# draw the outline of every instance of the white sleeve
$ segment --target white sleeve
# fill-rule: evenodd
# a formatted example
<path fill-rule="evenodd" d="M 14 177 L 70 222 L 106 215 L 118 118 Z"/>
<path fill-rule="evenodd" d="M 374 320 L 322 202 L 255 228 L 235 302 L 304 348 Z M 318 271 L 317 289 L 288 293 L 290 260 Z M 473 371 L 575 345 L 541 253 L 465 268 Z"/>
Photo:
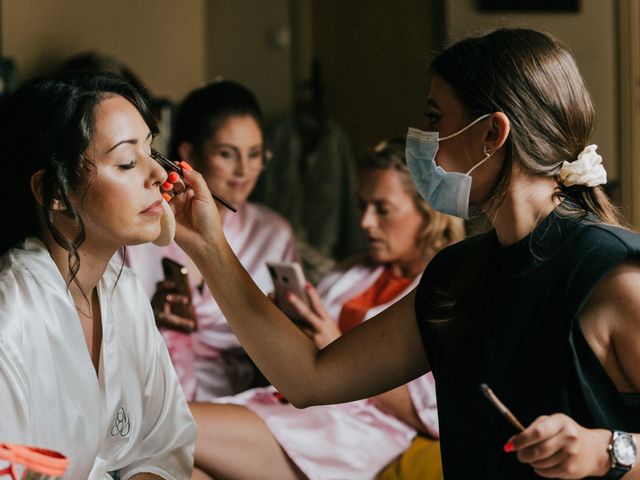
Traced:
<path fill-rule="evenodd" d="M 152 473 L 171 480 L 190 478 L 193 465 L 196 432 L 194 423 L 170 360 L 164 341 L 154 325 L 152 337 L 154 345 L 148 363 L 149 367 L 144 389 L 144 405 L 141 446 L 139 457 L 135 462 L 120 470 L 120 479 L 126 480 L 138 473 L 145 472 Z"/>
<path fill-rule="evenodd" d="M 410 396 L 415 409 L 420 419 L 430 434 L 437 438 L 439 437 L 439 430 L 437 410 L 436 397 L 435 380 L 431 372 L 419 377 L 407 384 Z"/>
<path fill-rule="evenodd" d="M 31 443 L 29 423 L 30 414 L 27 393 L 27 384 L 16 359 L 11 353 L 11 347 L 6 345 L 0 333 L 0 442 L 27 444 Z"/>

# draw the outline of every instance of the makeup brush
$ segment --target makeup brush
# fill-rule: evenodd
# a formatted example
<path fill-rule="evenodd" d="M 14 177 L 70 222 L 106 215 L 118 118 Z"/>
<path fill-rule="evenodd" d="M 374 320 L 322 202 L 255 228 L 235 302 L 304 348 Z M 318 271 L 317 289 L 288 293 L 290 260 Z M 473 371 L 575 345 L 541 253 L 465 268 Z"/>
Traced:
<path fill-rule="evenodd" d="M 182 179 L 183 175 L 183 170 L 181 166 L 177 165 L 166 157 L 156 150 L 152 149 L 151 157 L 159 163 L 166 170 L 170 170 L 176 172 Z M 237 208 L 231 203 L 212 191 L 210 191 L 212 197 L 233 212 L 237 212 Z"/>

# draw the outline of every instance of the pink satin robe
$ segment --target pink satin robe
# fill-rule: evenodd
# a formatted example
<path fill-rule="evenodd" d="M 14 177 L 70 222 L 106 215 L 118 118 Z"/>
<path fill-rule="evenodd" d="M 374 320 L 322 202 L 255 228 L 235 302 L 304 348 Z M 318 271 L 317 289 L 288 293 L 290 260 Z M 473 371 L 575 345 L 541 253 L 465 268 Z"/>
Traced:
<path fill-rule="evenodd" d="M 273 387 L 251 389 L 236 396 L 217 399 L 216 402 L 244 405 L 260 416 L 283 449 L 296 465 L 311 479 L 371 479 L 384 467 L 408 447 L 416 434 L 416 430 L 393 416 L 385 414 L 368 399 L 336 405 L 328 405 L 298 409 L 279 400 Z M 331 317 L 337 319 L 343 304 L 348 300 L 367 290 L 382 273 L 383 268 L 357 265 L 345 271 L 337 270 L 327 275 L 318 286 L 318 291 Z M 432 374 L 428 373 L 407 384 L 415 409 L 426 428 L 434 437 L 438 436 L 435 384 Z M 365 319 L 372 317 L 407 294 L 418 284 L 417 279 L 390 303 L 373 308 L 367 312 Z"/>

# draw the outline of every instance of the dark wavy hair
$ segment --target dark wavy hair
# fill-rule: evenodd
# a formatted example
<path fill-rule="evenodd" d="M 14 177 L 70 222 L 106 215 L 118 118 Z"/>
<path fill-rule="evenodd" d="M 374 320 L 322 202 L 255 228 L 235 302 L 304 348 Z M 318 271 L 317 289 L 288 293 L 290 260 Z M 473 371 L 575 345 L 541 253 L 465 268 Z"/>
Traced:
<path fill-rule="evenodd" d="M 83 155 L 94 135 L 96 106 L 104 99 L 118 94 L 130 101 L 140 113 L 153 134 L 157 133 L 157 126 L 142 95 L 130 84 L 116 75 L 108 73 L 82 73 L 76 72 L 35 79 L 21 86 L 0 104 L 0 148 L 7 173 L 12 178 L 0 191 L 0 205 L 4 212 L 5 226 L 0 237 L 0 255 L 26 237 L 39 234 L 41 218 L 55 241 L 68 252 L 69 271 L 68 284 L 74 281 L 80 265 L 78 250 L 85 237 L 85 228 L 81 217 L 69 200 L 69 193 L 84 195 L 95 175 L 95 165 Z M 64 207 L 64 214 L 75 224 L 75 233 L 72 238 L 65 236 L 54 223 L 54 200 Z M 30 186 L 32 175 L 42 170 L 42 206 L 36 202 Z"/>
<path fill-rule="evenodd" d="M 190 92 L 178 108 L 173 123 L 169 149 L 170 158 L 179 158 L 178 151 L 179 145 L 184 142 L 191 144 L 197 154 L 202 155 L 204 145 L 226 121 L 231 116 L 249 116 L 255 119 L 262 132 L 263 128 L 263 114 L 256 97 L 251 91 L 239 83 L 231 81 L 215 81 Z"/>

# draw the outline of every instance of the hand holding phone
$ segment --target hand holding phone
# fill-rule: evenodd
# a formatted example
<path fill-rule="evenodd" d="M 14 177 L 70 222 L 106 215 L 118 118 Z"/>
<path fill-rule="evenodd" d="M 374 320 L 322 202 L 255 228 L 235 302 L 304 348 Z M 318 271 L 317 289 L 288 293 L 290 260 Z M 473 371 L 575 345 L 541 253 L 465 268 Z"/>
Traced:
<path fill-rule="evenodd" d="M 302 268 L 296 263 L 267 263 L 275 288 L 275 300 L 278 307 L 312 339 L 318 348 L 322 349 L 342 334 L 336 322 L 329 314 L 323 304 L 316 290 L 308 285 L 302 272 Z M 299 300 L 294 308 L 293 302 L 287 299 L 288 292 L 294 293 Z"/>
<path fill-rule="evenodd" d="M 309 301 L 305 287 L 307 283 L 301 266 L 295 262 L 288 263 L 282 262 L 267 262 L 267 266 L 274 285 L 275 299 L 276 304 L 288 317 L 297 322 L 307 325 L 307 323 L 295 310 L 286 298 L 289 291 L 294 294 L 309 307 Z"/>
<path fill-rule="evenodd" d="M 157 322 L 160 326 L 189 333 L 197 329 L 196 317 L 191 297 L 191 290 L 188 277 L 188 272 L 186 267 L 166 257 L 161 260 L 165 279 L 165 281 L 158 284 L 158 289 L 155 294 L 152 303 Z"/>

